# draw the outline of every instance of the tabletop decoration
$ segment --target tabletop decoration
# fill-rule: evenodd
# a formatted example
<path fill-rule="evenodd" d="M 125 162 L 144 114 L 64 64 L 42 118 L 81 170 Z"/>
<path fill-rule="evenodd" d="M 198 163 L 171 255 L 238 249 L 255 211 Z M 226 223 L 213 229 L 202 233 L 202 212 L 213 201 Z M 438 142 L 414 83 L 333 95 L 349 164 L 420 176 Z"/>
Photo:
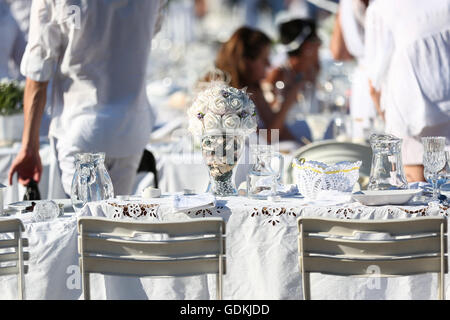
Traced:
<path fill-rule="evenodd" d="M 123 203 L 115 202 L 107 202 L 106 210 L 106 214 L 109 218 L 116 219 L 128 219 L 139 220 L 154 219 L 158 219 L 158 214 L 159 204 L 136 203 L 130 202 Z"/>
<path fill-rule="evenodd" d="M 370 142 L 373 153 L 372 154 L 372 160 L 369 184 L 368 185 L 368 190 L 402 190 L 408 188 L 407 180 L 403 169 L 401 149 L 402 143 L 402 139 L 390 134 L 372 134 L 370 137 Z"/>
<path fill-rule="evenodd" d="M 61 211 L 60 207 L 57 203 L 52 200 L 44 200 L 40 201 L 37 201 L 33 209 L 33 221 L 37 222 L 41 222 L 50 221 L 60 216 Z"/>
<path fill-rule="evenodd" d="M 201 194 L 190 194 L 186 195 L 176 194 L 173 197 L 172 202 L 173 212 L 182 212 L 208 209 L 212 209 L 216 207 L 216 200 L 215 196 L 209 193 L 205 193 Z"/>
<path fill-rule="evenodd" d="M 286 217 L 297 218 L 301 209 L 297 209 L 290 207 L 285 207 L 263 206 L 265 207 L 253 208 L 251 210 L 251 217 L 255 218 L 260 216 L 265 219 L 265 224 L 269 225 L 274 226 L 278 225 L 281 221 L 281 217 Z"/>
<path fill-rule="evenodd" d="M 76 167 L 72 182 L 71 191 L 71 199 L 73 207 L 76 213 L 88 202 L 104 200 L 110 199 L 114 197 L 114 188 L 110 177 L 105 165 L 105 153 L 79 153 L 75 155 L 75 167 Z"/>
<path fill-rule="evenodd" d="M 206 217 L 211 216 L 213 216 L 217 214 L 220 215 L 222 210 L 226 207 L 223 206 L 216 206 L 218 207 L 206 209 L 208 208 L 196 210 L 190 210 L 186 212 L 189 215 Z"/>
<path fill-rule="evenodd" d="M 237 195 L 236 189 L 232 180 L 233 172 L 241 155 L 243 149 L 245 137 L 256 130 L 257 126 L 255 107 L 254 104 L 244 89 L 237 89 L 229 86 L 221 82 L 213 83 L 199 94 L 188 111 L 189 121 L 189 130 L 195 137 L 200 137 L 202 154 L 209 170 L 210 180 L 208 191 L 218 196 L 224 196 Z"/>
<path fill-rule="evenodd" d="M 406 216 L 414 217 L 437 216 L 443 216 L 448 217 L 450 210 L 450 208 L 445 206 L 429 206 L 425 205 L 419 206 L 409 206 L 411 205 L 401 206 L 390 205 L 382 206 L 366 206 L 355 202 L 342 205 L 335 205 L 323 207 L 316 207 L 315 215 L 323 215 L 346 219 L 361 219 L 362 216 L 370 216 L 376 213 L 389 218 L 392 219 L 402 218 Z M 300 214 L 304 215 L 305 211 Z"/>
<path fill-rule="evenodd" d="M 316 161 L 306 161 L 303 159 L 294 159 L 292 165 L 294 169 L 294 178 L 300 192 L 306 199 L 315 200 L 322 190 L 335 190 L 341 192 L 351 192 L 359 177 L 359 172 L 362 162 L 360 161 L 353 162 L 345 161 L 330 165 Z"/>

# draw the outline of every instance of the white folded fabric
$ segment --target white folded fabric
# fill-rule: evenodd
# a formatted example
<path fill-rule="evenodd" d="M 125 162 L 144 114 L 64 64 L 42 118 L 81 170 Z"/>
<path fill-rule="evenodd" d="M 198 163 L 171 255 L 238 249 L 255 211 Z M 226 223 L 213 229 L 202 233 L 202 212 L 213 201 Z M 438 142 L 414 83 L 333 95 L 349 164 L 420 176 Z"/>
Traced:
<path fill-rule="evenodd" d="M 317 199 L 310 201 L 311 205 L 320 205 L 324 204 L 325 205 L 328 203 L 332 203 L 336 205 L 350 202 L 351 200 L 351 192 L 342 192 L 335 190 L 322 190 L 318 192 L 318 194 Z"/>
<path fill-rule="evenodd" d="M 175 195 L 173 198 L 173 207 L 174 211 L 198 210 L 203 209 L 214 207 L 216 206 L 216 200 L 215 196 L 209 193 L 203 193 L 205 194 L 191 195 Z"/>
<path fill-rule="evenodd" d="M 289 184 L 285 185 L 281 184 L 278 184 L 277 187 L 277 195 L 282 196 L 290 196 L 298 194 L 299 192 L 298 188 L 296 184 Z"/>
<path fill-rule="evenodd" d="M 298 194 L 299 192 L 298 188 L 296 184 L 288 184 L 286 185 L 277 183 L 276 190 L 276 195 L 284 197 L 288 196 L 292 196 Z M 269 196 L 273 195 L 271 190 L 270 190 L 265 189 L 258 193 L 259 196 Z M 239 190 L 242 190 L 246 195 L 247 189 L 247 182 L 243 182 L 239 187 Z M 269 178 L 265 181 L 261 180 L 259 181 L 261 185 L 261 186 L 265 186 L 270 185 L 270 178 Z"/>

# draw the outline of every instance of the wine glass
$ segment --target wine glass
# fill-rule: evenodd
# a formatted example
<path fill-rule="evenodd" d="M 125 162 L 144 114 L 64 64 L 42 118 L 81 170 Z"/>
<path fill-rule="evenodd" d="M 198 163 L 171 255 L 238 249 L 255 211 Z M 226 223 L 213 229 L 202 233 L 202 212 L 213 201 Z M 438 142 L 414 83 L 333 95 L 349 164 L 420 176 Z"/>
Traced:
<path fill-rule="evenodd" d="M 450 167 L 450 151 L 447 151 L 445 152 L 448 166 Z M 447 173 L 450 174 L 450 172 Z"/>
<path fill-rule="evenodd" d="M 424 175 L 426 171 L 428 176 L 429 175 L 432 182 L 433 192 L 432 198 L 430 199 L 430 203 L 439 203 L 439 199 L 438 176 L 440 171 L 445 167 L 446 163 L 445 145 L 446 139 L 445 137 L 423 137 L 422 142 L 424 150 L 423 157 Z"/>

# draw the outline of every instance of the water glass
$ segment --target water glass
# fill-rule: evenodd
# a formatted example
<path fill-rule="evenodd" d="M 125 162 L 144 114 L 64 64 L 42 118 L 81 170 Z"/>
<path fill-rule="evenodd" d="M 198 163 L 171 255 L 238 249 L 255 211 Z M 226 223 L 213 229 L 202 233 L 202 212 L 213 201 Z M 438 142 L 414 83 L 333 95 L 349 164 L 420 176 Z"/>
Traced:
<path fill-rule="evenodd" d="M 444 170 L 441 172 L 440 177 L 442 184 L 438 187 L 440 188 L 439 190 L 441 195 L 445 196 L 445 198 L 444 199 L 448 202 L 446 203 L 450 203 L 450 151 L 446 151 L 446 154 L 447 164 Z"/>
<path fill-rule="evenodd" d="M 247 176 L 247 193 L 248 197 L 256 199 L 266 199 L 270 196 L 275 196 L 277 193 L 277 183 L 281 180 L 284 164 L 284 157 L 279 153 L 274 151 L 273 147 L 269 145 L 251 145 L 250 150 L 252 158 L 251 160 L 253 165 Z M 273 159 L 278 159 L 279 163 L 278 170 L 274 170 L 271 164 Z"/>
<path fill-rule="evenodd" d="M 56 218 L 60 215 L 61 210 L 58 204 L 51 200 L 45 200 L 43 201 L 38 201 L 34 207 L 33 210 L 33 217 L 34 221 L 39 222 L 50 221 Z"/>
<path fill-rule="evenodd" d="M 424 150 L 423 156 L 424 174 L 428 176 L 432 182 L 433 192 L 432 198 L 430 199 L 430 203 L 439 203 L 439 189 L 438 184 L 439 172 L 445 167 L 447 160 L 446 161 L 445 147 L 446 137 L 423 137 L 422 142 Z"/>
<path fill-rule="evenodd" d="M 445 151 L 446 155 L 447 164 L 450 168 L 450 151 L 446 151 L 446 153 Z M 450 178 L 449 175 L 450 177 L 450 172 L 447 172 L 447 177 Z"/>

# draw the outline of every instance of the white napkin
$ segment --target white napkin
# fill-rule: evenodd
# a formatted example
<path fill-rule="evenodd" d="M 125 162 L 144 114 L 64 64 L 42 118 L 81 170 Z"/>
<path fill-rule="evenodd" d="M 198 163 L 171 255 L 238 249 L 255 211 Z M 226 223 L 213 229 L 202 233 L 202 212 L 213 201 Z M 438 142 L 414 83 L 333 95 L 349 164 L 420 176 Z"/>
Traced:
<path fill-rule="evenodd" d="M 277 193 L 278 196 L 282 196 L 283 197 L 295 195 L 299 193 L 299 192 L 298 188 L 296 184 L 290 184 L 286 185 L 280 184 L 277 183 L 276 189 Z M 242 182 L 238 189 L 238 190 L 242 192 L 242 194 L 246 194 L 247 190 L 247 182 L 243 181 L 245 182 Z M 271 190 L 263 190 L 257 194 L 260 196 L 271 196 L 272 194 Z M 264 181 L 260 181 L 260 184 L 265 186 L 270 184 L 270 179 L 269 177 L 266 184 L 264 184 Z"/>
<path fill-rule="evenodd" d="M 215 196 L 209 193 L 203 193 L 205 194 L 191 195 L 174 195 L 173 200 L 173 207 L 174 211 L 198 210 L 203 209 L 214 207 L 216 206 L 216 200 Z"/>
<path fill-rule="evenodd" d="M 277 187 L 277 194 L 281 196 L 289 196 L 298 194 L 299 192 L 298 188 L 296 184 L 290 184 L 284 185 L 282 184 L 278 184 Z"/>
<path fill-rule="evenodd" d="M 315 200 L 311 200 L 307 199 L 309 204 L 310 203 L 316 205 L 335 205 L 339 204 L 348 203 L 351 201 L 351 192 L 342 192 L 335 190 L 322 190 L 318 192 L 317 197 Z"/>

